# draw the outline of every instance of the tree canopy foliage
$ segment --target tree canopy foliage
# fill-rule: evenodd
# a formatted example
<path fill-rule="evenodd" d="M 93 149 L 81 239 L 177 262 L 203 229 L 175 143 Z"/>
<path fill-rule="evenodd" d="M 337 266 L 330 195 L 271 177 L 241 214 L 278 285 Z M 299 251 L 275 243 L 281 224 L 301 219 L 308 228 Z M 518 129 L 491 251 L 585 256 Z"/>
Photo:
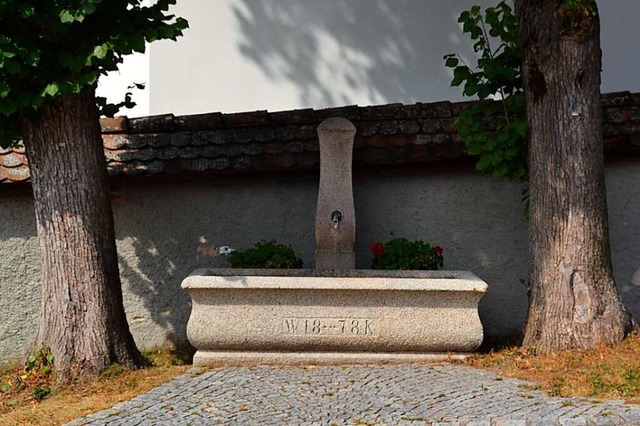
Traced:
<path fill-rule="evenodd" d="M 167 10 L 177 0 L 160 0 L 147 7 L 139 0 L 0 0 L 0 146 L 5 147 L 12 145 L 20 138 L 19 117 L 28 118 L 44 105 L 52 102 L 59 97 L 80 92 L 84 87 L 96 84 L 100 75 L 115 70 L 125 55 L 145 51 L 145 43 L 163 39 L 176 39 L 188 25 L 186 20 L 170 15 Z M 107 105 L 105 99 L 97 99 L 107 115 L 113 114 L 119 105 Z"/>

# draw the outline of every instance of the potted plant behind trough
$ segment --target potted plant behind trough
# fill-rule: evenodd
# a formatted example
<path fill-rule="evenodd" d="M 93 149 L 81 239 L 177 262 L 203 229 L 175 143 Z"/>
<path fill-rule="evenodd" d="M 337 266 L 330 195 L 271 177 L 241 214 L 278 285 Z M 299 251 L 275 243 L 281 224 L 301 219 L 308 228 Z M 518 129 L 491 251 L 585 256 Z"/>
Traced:
<path fill-rule="evenodd" d="M 195 270 L 181 285 L 192 297 L 192 311 L 187 327 L 187 336 L 195 348 L 194 365 L 235 362 L 282 363 L 354 363 L 419 361 L 461 356 L 476 349 L 482 343 L 483 331 L 478 312 L 478 304 L 488 285 L 470 271 L 355 269 L 355 219 L 351 178 L 351 158 L 355 126 L 346 119 L 330 118 L 318 127 L 320 146 L 320 180 L 316 220 L 316 269 L 248 269 L 228 268 Z M 429 259 L 442 266 L 441 248 L 429 246 Z"/>

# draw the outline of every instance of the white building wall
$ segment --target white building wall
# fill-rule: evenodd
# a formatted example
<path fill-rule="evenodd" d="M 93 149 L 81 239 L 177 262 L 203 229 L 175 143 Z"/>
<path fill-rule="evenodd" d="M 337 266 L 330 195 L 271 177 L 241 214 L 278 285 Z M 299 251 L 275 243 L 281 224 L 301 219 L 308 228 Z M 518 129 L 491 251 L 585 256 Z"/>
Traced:
<path fill-rule="evenodd" d="M 462 99 L 460 88 L 450 88 L 450 70 L 443 66 L 442 55 L 456 51 L 469 59 L 473 55 L 468 38 L 462 34 L 457 18 L 461 11 L 477 3 L 485 7 L 496 4 L 498 0 L 452 0 L 446 1 L 400 0 L 180 0 L 174 9 L 175 13 L 188 19 L 191 27 L 177 43 L 166 41 L 154 43 L 145 57 L 127 61 L 118 76 L 110 76 L 100 89 L 117 99 L 132 82 L 146 81 L 151 88 L 134 96 L 140 107 L 124 114 L 131 116 L 166 113 L 187 114 L 217 111 L 283 110 L 310 107 L 319 108 L 354 104 L 365 105 L 399 102 L 407 103 Z M 603 55 L 603 92 L 627 90 L 640 92 L 640 30 L 635 22 L 640 6 L 637 0 L 600 0 Z"/>
<path fill-rule="evenodd" d="M 118 71 L 112 71 L 107 76 L 100 79 L 97 90 L 97 96 L 106 97 L 109 102 L 114 103 L 120 102 L 124 99 L 127 92 L 132 92 L 132 99 L 137 105 L 131 109 L 124 109 L 118 113 L 132 117 L 137 117 L 150 115 L 149 95 L 150 89 L 149 66 L 150 66 L 148 53 L 137 53 L 126 57 L 119 67 Z M 135 83 L 145 84 L 145 88 L 141 90 L 129 88 Z"/>
<path fill-rule="evenodd" d="M 132 99 L 137 105 L 131 109 L 123 109 L 119 114 L 131 117 L 137 117 L 150 115 L 149 97 L 150 89 L 150 80 L 149 71 L 150 65 L 149 44 L 146 44 L 146 51 L 142 53 L 137 53 L 127 56 L 119 67 L 118 71 L 111 71 L 108 75 L 101 78 L 98 83 L 97 96 L 106 97 L 109 102 L 114 103 L 118 103 L 124 100 L 126 92 L 132 92 Z M 135 84 L 144 84 L 145 88 L 143 90 L 130 88 Z M 141 4 L 148 7 L 151 3 L 151 0 L 142 0 Z"/>

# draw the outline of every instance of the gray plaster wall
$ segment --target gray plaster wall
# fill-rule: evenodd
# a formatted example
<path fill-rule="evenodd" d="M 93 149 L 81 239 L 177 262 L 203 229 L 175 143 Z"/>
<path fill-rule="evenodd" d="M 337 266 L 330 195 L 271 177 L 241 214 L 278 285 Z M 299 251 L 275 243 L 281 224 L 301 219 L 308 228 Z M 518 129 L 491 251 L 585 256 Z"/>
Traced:
<path fill-rule="evenodd" d="M 40 309 L 39 266 L 39 258 L 37 252 L 37 241 L 35 235 L 35 216 L 32 198 L 29 191 L 17 191 L 0 187 L 0 361 L 6 357 L 23 355 L 35 333 Z"/>
<path fill-rule="evenodd" d="M 225 245 L 244 250 L 263 238 L 289 244 L 303 257 L 306 266 L 314 266 L 314 228 L 318 178 L 316 173 L 302 174 L 270 174 L 238 177 L 224 176 L 193 182 L 171 183 L 127 183 L 114 188 L 121 194 L 113 204 L 127 315 L 136 341 L 144 349 L 186 343 L 185 328 L 190 310 L 190 299 L 180 287 L 181 280 L 198 267 L 225 266 L 225 260 L 216 255 L 216 247 Z M 475 173 L 470 166 L 406 171 L 401 170 L 356 172 L 353 178 L 357 227 L 356 239 L 357 268 L 368 268 L 371 258 L 369 243 L 400 237 L 422 239 L 444 247 L 445 269 L 472 270 L 489 284 L 489 291 L 479 306 L 485 334 L 496 336 L 519 334 L 526 317 L 526 292 L 521 280 L 526 279 L 528 266 L 527 223 L 522 215 L 521 186 Z M 0 359 L 22 355 L 34 334 L 38 319 L 40 296 L 33 207 L 30 191 L 0 188 Z M 640 318 L 640 194 L 640 163 L 617 161 L 607 163 L 607 181 L 613 260 L 616 279 L 623 298 L 636 318 Z"/>

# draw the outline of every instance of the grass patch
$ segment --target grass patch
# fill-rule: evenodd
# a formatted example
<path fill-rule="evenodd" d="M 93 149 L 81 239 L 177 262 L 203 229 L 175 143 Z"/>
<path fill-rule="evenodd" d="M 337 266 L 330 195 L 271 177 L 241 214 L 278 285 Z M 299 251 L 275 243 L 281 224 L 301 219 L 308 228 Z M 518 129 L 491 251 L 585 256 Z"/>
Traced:
<path fill-rule="evenodd" d="M 521 379 L 533 382 L 549 396 L 576 396 L 603 399 L 622 399 L 629 403 L 640 403 L 640 337 L 636 334 L 631 334 L 621 344 L 602 346 L 590 351 L 568 351 L 557 353 L 538 353 L 534 350 L 523 349 L 515 346 L 497 349 L 486 354 L 477 355 L 460 362 L 471 366 L 490 370 L 502 376 Z"/>
<path fill-rule="evenodd" d="M 110 407 L 144 393 L 184 372 L 189 368 L 190 354 L 186 352 L 155 351 L 145 355 L 150 362 L 150 367 L 137 370 L 130 370 L 116 364 L 111 366 L 97 378 L 88 384 L 76 384 L 55 388 L 51 376 L 45 380 L 38 376 L 38 381 L 29 374 L 25 379 L 25 366 L 3 364 L 0 368 L 0 425 L 7 426 L 20 425 L 49 426 L 60 425 L 70 421 Z M 25 382 L 32 379 L 23 386 L 15 386 L 21 381 Z"/>

